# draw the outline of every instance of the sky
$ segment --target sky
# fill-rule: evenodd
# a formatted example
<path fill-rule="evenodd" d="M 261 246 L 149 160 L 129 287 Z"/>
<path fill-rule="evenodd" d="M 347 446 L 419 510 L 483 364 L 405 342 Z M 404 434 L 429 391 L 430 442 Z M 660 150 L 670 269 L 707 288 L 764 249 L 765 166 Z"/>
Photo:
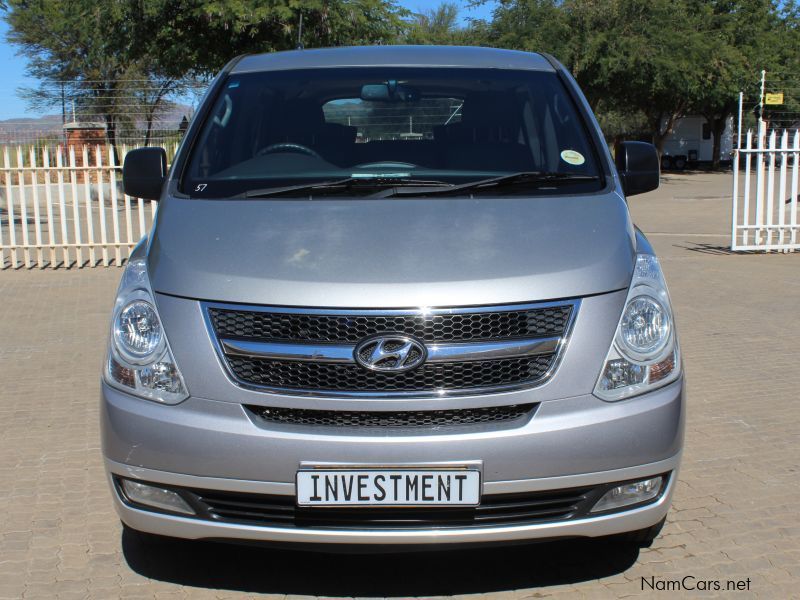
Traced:
<path fill-rule="evenodd" d="M 21 87 L 34 87 L 37 83 L 35 79 L 27 77 L 25 73 L 27 64 L 24 57 L 18 56 L 16 48 L 6 42 L 8 27 L 4 21 L 0 20 L 0 88 L 5 93 L 0 106 L 0 120 L 39 116 L 39 114 L 29 112 L 24 101 L 17 96 L 17 89 Z M 462 6 L 461 13 L 462 20 L 473 18 L 488 18 L 491 13 L 492 1 L 476 8 L 468 8 L 465 0 L 455 2 Z M 427 11 L 438 6 L 442 0 L 401 0 L 399 4 L 415 12 Z"/>

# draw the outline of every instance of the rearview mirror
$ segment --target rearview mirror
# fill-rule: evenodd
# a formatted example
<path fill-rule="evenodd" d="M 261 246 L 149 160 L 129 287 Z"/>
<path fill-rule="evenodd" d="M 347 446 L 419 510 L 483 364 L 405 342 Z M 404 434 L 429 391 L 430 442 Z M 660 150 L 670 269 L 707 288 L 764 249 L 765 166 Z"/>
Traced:
<path fill-rule="evenodd" d="M 622 143 L 617 147 L 615 161 L 625 195 L 630 196 L 655 190 L 659 187 L 660 179 L 659 160 L 657 152 L 653 145 L 645 142 L 627 141 Z"/>
<path fill-rule="evenodd" d="M 124 190 L 127 195 L 143 199 L 158 200 L 167 175 L 167 161 L 165 149 L 158 147 L 145 147 L 128 152 L 124 160 L 122 177 Z"/>
<path fill-rule="evenodd" d="M 418 90 L 401 84 L 396 80 L 390 80 L 385 83 L 377 84 L 367 84 L 362 86 L 360 95 L 361 99 L 367 101 L 390 102 L 414 102 L 420 99 L 420 94 Z"/>

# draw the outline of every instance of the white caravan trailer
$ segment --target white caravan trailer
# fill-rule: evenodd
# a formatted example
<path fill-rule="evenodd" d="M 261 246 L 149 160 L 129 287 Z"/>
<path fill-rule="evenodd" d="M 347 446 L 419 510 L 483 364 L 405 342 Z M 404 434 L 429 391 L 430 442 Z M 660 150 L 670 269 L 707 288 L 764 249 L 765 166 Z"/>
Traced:
<path fill-rule="evenodd" d="M 683 169 L 689 164 L 708 163 L 712 162 L 713 146 L 713 136 L 710 126 L 704 117 L 696 115 L 688 115 L 677 120 L 673 131 L 664 142 L 662 157 L 662 168 L 669 169 Z M 731 116 L 727 122 L 721 140 L 720 161 L 730 161 L 734 145 L 734 122 Z"/>

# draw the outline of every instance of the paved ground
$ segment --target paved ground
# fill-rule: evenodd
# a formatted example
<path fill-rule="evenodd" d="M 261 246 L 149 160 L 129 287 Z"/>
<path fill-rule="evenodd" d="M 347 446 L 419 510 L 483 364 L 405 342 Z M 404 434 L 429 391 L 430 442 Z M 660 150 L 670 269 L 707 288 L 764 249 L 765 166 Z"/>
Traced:
<path fill-rule="evenodd" d="M 121 534 L 101 469 L 97 415 L 98 381 L 109 309 L 120 271 L 99 269 L 64 271 L 0 271 L 0 598 L 229 597 L 258 592 L 282 595 L 358 596 L 421 596 L 459 594 L 486 594 L 503 598 L 542 597 L 626 597 L 675 586 L 674 579 L 701 588 L 703 581 L 738 581 L 750 591 L 671 594 L 663 595 L 800 598 L 800 423 L 798 362 L 800 255 L 731 255 L 727 251 L 729 177 L 721 175 L 687 175 L 669 178 L 657 193 L 632 199 L 632 211 L 660 254 L 675 302 L 689 382 L 689 406 L 686 453 L 673 508 L 662 537 L 649 549 L 622 548 L 595 541 L 435 555 L 332 557 L 219 545 L 172 542 L 146 552 L 136 540 Z"/>

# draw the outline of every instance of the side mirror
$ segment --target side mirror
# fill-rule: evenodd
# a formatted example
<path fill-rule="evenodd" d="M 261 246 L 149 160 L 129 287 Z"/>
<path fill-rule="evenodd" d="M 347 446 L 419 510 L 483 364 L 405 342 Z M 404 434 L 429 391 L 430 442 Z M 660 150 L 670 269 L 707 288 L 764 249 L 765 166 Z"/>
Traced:
<path fill-rule="evenodd" d="M 631 141 L 626 141 L 618 145 L 616 153 L 616 166 L 621 179 L 623 189 L 626 196 L 630 196 L 655 190 L 659 187 L 660 179 L 659 159 L 655 147 L 650 143 Z"/>
<path fill-rule="evenodd" d="M 124 159 L 123 170 L 123 189 L 127 195 L 143 199 L 158 200 L 167 175 L 167 161 L 165 149 L 158 147 L 145 147 L 128 152 Z"/>

